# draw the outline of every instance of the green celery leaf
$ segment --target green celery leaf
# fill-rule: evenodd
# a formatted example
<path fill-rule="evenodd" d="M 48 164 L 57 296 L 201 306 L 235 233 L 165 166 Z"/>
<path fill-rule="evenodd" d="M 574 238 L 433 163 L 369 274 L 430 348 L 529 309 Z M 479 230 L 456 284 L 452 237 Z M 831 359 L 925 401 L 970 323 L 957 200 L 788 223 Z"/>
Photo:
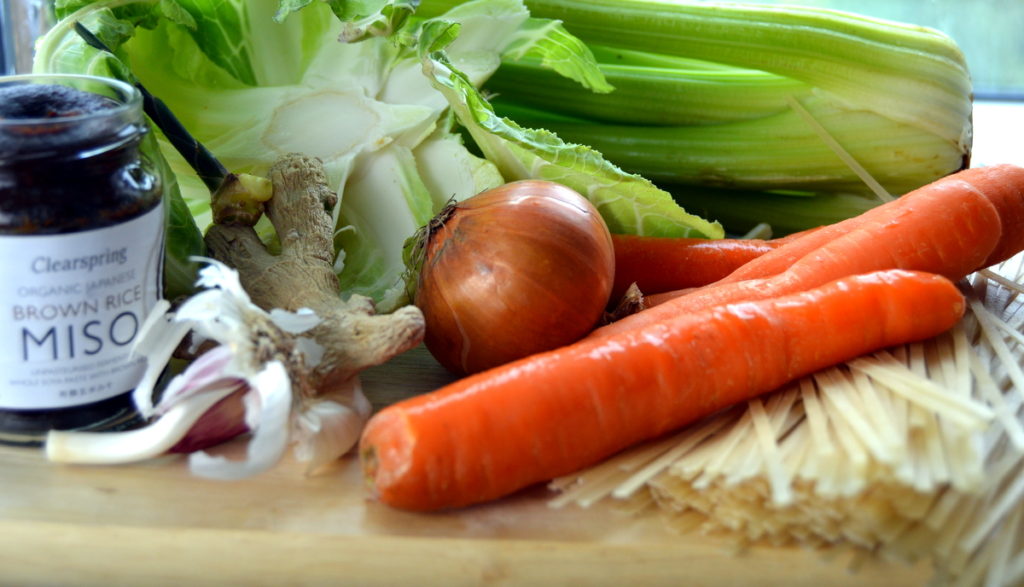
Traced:
<path fill-rule="evenodd" d="M 524 58 L 538 58 L 542 66 L 550 69 L 567 78 L 575 81 L 592 91 L 600 93 L 609 93 L 615 88 L 607 81 L 590 49 L 581 41 L 566 30 L 560 21 L 547 19 L 530 18 L 526 22 L 513 42 L 503 54 L 503 57 L 514 62 Z"/>

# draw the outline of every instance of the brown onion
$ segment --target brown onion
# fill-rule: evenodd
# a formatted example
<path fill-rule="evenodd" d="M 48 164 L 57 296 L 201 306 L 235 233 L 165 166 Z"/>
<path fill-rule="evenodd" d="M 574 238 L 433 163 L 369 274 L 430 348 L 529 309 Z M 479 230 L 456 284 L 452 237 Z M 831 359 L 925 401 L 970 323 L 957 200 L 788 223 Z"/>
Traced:
<path fill-rule="evenodd" d="M 425 316 L 425 345 L 438 362 L 457 374 L 473 373 L 539 352 L 553 349 L 581 339 L 597 325 L 608 302 L 614 274 L 614 253 L 609 230 L 594 205 L 574 190 L 560 184 L 537 180 L 524 180 L 503 185 L 447 207 L 430 224 L 422 242 L 423 259 L 414 300 Z"/>

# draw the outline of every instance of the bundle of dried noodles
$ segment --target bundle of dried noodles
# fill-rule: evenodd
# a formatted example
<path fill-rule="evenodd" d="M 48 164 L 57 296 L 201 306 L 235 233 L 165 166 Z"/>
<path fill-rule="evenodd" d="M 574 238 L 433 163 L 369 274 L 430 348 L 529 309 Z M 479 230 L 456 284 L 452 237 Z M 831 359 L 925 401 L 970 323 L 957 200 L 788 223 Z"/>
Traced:
<path fill-rule="evenodd" d="M 934 339 L 880 352 L 819 372 L 773 394 L 724 412 L 664 439 L 633 449 L 590 469 L 552 482 L 560 492 L 552 507 L 574 504 L 585 507 L 602 500 L 617 500 L 620 505 L 658 508 L 672 525 L 682 531 L 724 532 L 738 542 L 852 547 L 859 555 L 909 562 L 931 559 L 937 583 L 1007 585 L 1024 584 L 1024 372 L 1020 365 L 1024 350 L 1024 256 L 1017 256 L 994 271 L 979 272 L 964 283 L 971 306 L 956 329 Z"/>

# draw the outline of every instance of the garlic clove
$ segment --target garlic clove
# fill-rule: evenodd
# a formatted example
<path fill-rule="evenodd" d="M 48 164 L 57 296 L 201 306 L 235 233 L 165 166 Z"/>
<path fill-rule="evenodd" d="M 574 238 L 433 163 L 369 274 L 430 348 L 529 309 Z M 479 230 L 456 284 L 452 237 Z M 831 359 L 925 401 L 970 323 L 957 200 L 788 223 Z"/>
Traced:
<path fill-rule="evenodd" d="M 266 471 L 278 463 L 289 443 L 289 424 L 292 400 L 291 385 L 284 365 L 279 361 L 267 362 L 262 371 L 247 379 L 251 390 L 246 395 L 246 422 L 250 425 L 252 436 L 247 444 L 245 457 L 238 461 L 200 451 L 189 454 L 189 471 L 198 476 L 223 480 L 237 480 Z"/>
<path fill-rule="evenodd" d="M 301 462 L 306 463 L 306 474 L 311 475 L 324 466 L 338 459 L 352 449 L 358 441 L 365 419 L 350 407 L 328 400 L 320 400 L 309 406 L 299 415 L 295 430 L 298 437 L 295 449 L 296 458 Z"/>

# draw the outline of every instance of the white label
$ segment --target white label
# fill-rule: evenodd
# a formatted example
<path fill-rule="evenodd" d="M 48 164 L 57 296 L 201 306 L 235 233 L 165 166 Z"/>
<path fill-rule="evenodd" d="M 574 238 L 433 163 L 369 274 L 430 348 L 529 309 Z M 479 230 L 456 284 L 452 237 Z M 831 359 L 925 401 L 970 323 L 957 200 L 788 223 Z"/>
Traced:
<path fill-rule="evenodd" d="M 162 274 L 164 217 L 162 204 L 143 215 L 116 226 L 68 234 L 0 236 L 0 409 L 46 409 L 70 407 L 97 402 L 132 390 L 145 369 L 145 358 L 131 356 L 131 348 L 143 321 L 162 294 Z"/>

